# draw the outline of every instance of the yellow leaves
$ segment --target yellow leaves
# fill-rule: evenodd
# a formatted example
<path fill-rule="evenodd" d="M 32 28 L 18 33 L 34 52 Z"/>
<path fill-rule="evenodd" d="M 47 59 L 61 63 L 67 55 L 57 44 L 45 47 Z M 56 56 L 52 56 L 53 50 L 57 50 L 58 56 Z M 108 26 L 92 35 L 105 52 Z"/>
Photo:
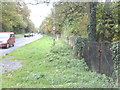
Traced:
<path fill-rule="evenodd" d="M 10 20 L 10 24 L 12 25 L 13 24 Z"/>

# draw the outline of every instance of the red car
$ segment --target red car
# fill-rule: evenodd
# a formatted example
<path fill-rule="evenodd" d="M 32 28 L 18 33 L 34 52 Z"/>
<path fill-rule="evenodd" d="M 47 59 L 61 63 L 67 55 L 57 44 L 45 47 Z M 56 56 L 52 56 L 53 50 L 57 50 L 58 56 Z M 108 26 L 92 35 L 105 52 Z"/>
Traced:
<path fill-rule="evenodd" d="M 4 47 L 9 48 L 11 45 L 14 46 L 15 40 L 15 34 L 12 32 L 0 32 L 0 47 Z"/>

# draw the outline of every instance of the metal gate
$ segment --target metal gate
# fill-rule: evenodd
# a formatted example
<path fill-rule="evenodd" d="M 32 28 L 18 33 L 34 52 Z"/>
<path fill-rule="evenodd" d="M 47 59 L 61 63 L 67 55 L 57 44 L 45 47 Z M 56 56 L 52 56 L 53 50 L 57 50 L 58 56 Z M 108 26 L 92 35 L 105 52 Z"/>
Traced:
<path fill-rule="evenodd" d="M 106 74 L 108 76 L 112 76 L 113 71 L 114 67 L 113 68 L 114 64 L 112 58 L 112 54 L 109 47 L 111 45 L 103 43 L 91 42 L 86 42 L 84 52 L 84 57 L 88 66 L 89 67 L 91 71 L 96 71 L 97 73 Z"/>

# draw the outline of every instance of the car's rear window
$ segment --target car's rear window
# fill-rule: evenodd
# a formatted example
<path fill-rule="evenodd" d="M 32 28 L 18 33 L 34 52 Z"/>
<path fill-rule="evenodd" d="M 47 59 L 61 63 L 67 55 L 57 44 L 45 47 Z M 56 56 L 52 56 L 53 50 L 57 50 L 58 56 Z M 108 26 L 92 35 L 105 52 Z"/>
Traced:
<path fill-rule="evenodd" d="M 0 33 L 0 38 L 9 38 L 10 36 L 10 34 L 8 33 Z"/>

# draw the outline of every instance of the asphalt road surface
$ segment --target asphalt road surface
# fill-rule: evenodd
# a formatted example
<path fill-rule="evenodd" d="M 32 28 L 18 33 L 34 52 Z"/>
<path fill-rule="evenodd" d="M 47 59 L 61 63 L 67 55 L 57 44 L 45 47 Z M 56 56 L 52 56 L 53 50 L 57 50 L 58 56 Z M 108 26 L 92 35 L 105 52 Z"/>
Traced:
<path fill-rule="evenodd" d="M 0 47 L 0 56 L 2 56 L 14 50 L 15 49 L 16 49 L 27 44 L 36 40 L 37 40 L 43 36 L 39 34 L 40 35 L 36 35 L 32 37 L 27 37 L 23 38 L 25 37 L 20 38 L 16 38 L 15 44 L 14 47 L 11 47 L 7 49 L 3 48 L 2 50 Z"/>

